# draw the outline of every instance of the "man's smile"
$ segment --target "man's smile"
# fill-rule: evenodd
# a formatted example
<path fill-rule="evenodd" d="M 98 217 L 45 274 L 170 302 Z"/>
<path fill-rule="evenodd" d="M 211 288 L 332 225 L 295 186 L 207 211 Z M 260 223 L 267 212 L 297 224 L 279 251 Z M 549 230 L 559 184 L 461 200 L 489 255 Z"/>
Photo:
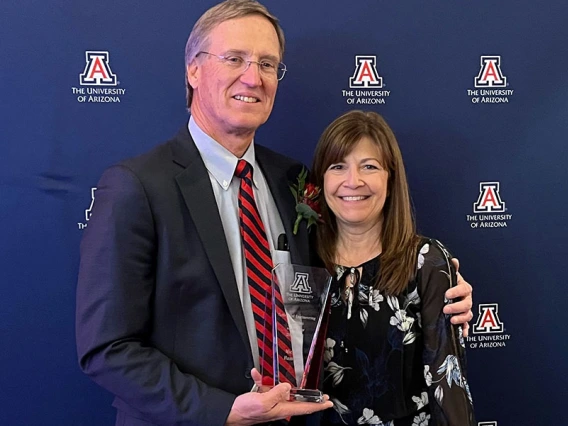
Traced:
<path fill-rule="evenodd" d="M 248 103 L 253 103 L 260 102 L 260 100 L 258 98 L 254 97 L 238 95 L 235 95 L 233 98 L 240 101 Z"/>

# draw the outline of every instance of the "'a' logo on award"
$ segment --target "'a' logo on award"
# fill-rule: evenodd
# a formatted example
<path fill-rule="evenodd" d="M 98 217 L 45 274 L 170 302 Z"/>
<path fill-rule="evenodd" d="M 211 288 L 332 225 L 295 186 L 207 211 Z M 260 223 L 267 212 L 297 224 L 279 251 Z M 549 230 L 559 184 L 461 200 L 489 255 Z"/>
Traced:
<path fill-rule="evenodd" d="M 291 286 L 290 291 L 297 293 L 308 294 L 312 293 L 311 287 L 310 287 L 308 282 L 309 274 L 307 273 L 296 272 L 294 277 L 294 281 Z"/>

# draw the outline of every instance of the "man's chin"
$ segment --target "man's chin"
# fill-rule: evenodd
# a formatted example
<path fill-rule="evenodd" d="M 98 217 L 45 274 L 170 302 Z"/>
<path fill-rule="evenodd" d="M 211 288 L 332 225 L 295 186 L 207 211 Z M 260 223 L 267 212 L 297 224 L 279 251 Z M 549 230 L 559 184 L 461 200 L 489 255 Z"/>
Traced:
<path fill-rule="evenodd" d="M 231 127 L 232 129 L 231 133 L 238 135 L 254 134 L 259 127 L 266 122 L 266 119 L 262 120 L 258 118 L 252 119 L 246 119 L 235 121 L 233 122 Z"/>

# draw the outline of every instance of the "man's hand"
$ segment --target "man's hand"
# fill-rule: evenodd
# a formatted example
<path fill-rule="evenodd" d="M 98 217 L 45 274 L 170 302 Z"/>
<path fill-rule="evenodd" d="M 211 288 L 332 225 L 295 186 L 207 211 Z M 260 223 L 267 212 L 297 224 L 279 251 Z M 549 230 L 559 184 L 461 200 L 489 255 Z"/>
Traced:
<path fill-rule="evenodd" d="M 291 385 L 285 383 L 281 383 L 271 388 L 261 385 L 262 379 L 259 372 L 253 368 L 251 374 L 257 386 L 260 386 L 260 392 L 251 392 L 238 396 L 235 400 L 226 422 L 226 426 L 242 426 L 268 422 L 287 418 L 293 416 L 310 414 L 319 411 L 332 407 L 333 403 L 325 398 L 324 402 L 320 403 L 289 401 Z"/>
<path fill-rule="evenodd" d="M 469 322 L 473 317 L 471 309 L 473 305 L 472 296 L 472 286 L 464 280 L 459 271 L 457 274 L 458 281 L 457 286 L 447 290 L 446 295 L 446 299 L 459 299 L 456 302 L 446 305 L 442 311 L 446 314 L 453 314 L 451 321 L 454 324 L 462 324 L 464 338 L 468 336 L 469 326 Z M 459 268 L 459 260 L 455 258 L 452 260 L 457 272 Z"/>

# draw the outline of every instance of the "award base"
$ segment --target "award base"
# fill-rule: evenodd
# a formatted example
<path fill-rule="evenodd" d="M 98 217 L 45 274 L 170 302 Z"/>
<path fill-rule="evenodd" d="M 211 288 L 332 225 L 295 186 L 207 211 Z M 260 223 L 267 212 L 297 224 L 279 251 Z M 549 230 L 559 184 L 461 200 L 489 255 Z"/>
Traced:
<path fill-rule="evenodd" d="M 295 388 L 290 389 L 290 400 L 305 402 L 311 402 L 320 403 L 324 400 L 322 391 L 316 390 Z"/>
<path fill-rule="evenodd" d="M 322 392 L 318 390 L 306 389 L 295 388 L 291 388 L 289 401 L 311 402 L 320 403 L 324 400 Z M 272 386 L 259 386 L 255 384 L 252 388 L 250 392 L 261 392 L 266 390 Z"/>

